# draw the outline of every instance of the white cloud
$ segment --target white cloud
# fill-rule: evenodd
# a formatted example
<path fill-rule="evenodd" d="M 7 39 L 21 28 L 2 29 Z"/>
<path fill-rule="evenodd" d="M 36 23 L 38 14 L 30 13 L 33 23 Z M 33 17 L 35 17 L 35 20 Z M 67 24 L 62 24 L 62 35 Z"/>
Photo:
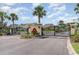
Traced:
<path fill-rule="evenodd" d="M 32 4 L 34 8 L 35 7 L 41 4 L 42 3 L 34 3 Z"/>
<path fill-rule="evenodd" d="M 59 15 L 58 20 L 64 20 L 67 19 L 63 16 L 60 16 Z"/>
<path fill-rule="evenodd" d="M 12 6 L 16 4 L 17 3 L 4 3 L 4 5 L 8 6 Z"/>
<path fill-rule="evenodd" d="M 63 22 L 65 23 L 72 22 L 74 21 L 70 18 L 68 18 L 60 16 L 59 18 L 58 16 L 58 20 L 57 18 L 58 22 L 61 20 L 65 21 Z"/>
<path fill-rule="evenodd" d="M 64 12 L 62 11 L 66 11 L 66 7 L 67 6 L 63 5 L 59 7 L 54 7 L 53 10 L 59 11 Z"/>
<path fill-rule="evenodd" d="M 34 22 L 38 22 L 38 17 L 36 16 L 34 16 L 33 19 Z"/>
<path fill-rule="evenodd" d="M 60 14 L 62 12 L 59 11 L 55 13 L 53 13 L 48 15 L 48 18 L 51 18 Z"/>
<path fill-rule="evenodd" d="M 28 16 L 21 16 L 19 20 L 14 22 L 17 24 L 23 24 L 21 23 L 26 24 L 27 23 L 32 19 Z"/>
<path fill-rule="evenodd" d="M 76 22 L 76 18 L 77 19 L 79 18 L 76 16 L 71 16 L 67 17 L 63 16 L 58 17 L 58 20 L 62 20 L 66 23 L 71 22 Z M 75 19 L 75 20 L 74 21 L 74 19 Z"/>
<path fill-rule="evenodd" d="M 50 3 L 49 6 L 49 8 L 58 7 L 62 4 L 58 3 Z"/>
<path fill-rule="evenodd" d="M 60 4 L 56 4 L 52 9 L 53 11 L 50 12 L 49 10 L 48 14 L 48 18 L 53 18 L 51 17 L 57 16 L 64 13 L 65 15 L 66 16 L 68 16 L 67 12 L 66 14 L 65 14 L 66 8 L 66 6 L 65 5 L 61 5 L 60 7 Z"/>
<path fill-rule="evenodd" d="M 10 11 L 8 12 L 13 13 L 11 12 L 21 15 L 26 14 L 29 10 L 26 8 L 22 7 L 18 7 L 16 8 L 10 9 Z"/>
<path fill-rule="evenodd" d="M 17 22 L 24 23 L 26 24 L 27 23 L 37 23 L 37 17 L 32 17 L 32 18 L 28 16 L 21 16 L 19 20 L 15 22 L 19 23 Z M 23 22 L 20 22 L 21 21 Z"/>
<path fill-rule="evenodd" d="M 7 12 L 12 8 L 8 6 L 4 6 L 0 8 L 1 11 Z"/>
<path fill-rule="evenodd" d="M 0 9 L 0 11 L 8 12 L 8 14 L 12 13 L 16 13 L 18 15 L 23 15 L 27 13 L 28 11 L 29 13 L 29 9 L 23 7 L 11 8 L 11 6 L 2 6 Z"/>
<path fill-rule="evenodd" d="M 70 14 L 68 13 L 64 13 L 65 18 L 66 17 L 70 16 Z"/>
<path fill-rule="evenodd" d="M 21 16 L 21 18 L 20 16 L 21 20 L 30 20 L 31 18 L 27 16 Z"/>

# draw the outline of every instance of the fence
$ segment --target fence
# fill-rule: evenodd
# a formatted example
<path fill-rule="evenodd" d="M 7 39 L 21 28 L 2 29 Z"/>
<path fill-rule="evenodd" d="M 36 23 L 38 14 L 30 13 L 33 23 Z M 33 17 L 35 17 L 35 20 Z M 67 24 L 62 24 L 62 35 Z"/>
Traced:
<path fill-rule="evenodd" d="M 71 35 L 70 33 L 71 33 L 70 27 L 63 27 L 65 28 L 60 27 L 60 29 L 58 26 L 54 26 L 49 29 L 48 27 L 48 30 L 44 30 L 47 28 L 43 28 L 42 32 L 43 30 L 43 35 L 46 36 L 62 36 L 67 37 Z M 50 29 L 51 29 L 51 30 L 50 31 Z"/>

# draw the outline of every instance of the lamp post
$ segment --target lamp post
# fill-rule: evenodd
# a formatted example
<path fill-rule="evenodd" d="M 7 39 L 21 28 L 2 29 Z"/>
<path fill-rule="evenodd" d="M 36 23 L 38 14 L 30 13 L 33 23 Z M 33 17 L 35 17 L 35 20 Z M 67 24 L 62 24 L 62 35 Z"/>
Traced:
<path fill-rule="evenodd" d="M 54 27 L 54 37 L 55 35 L 55 25 Z"/>

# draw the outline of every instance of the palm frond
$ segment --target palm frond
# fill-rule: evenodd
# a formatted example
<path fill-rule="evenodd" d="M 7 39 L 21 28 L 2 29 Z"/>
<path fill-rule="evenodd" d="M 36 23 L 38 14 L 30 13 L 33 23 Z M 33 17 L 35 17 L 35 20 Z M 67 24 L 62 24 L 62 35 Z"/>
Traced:
<path fill-rule="evenodd" d="M 33 12 L 33 16 L 34 15 L 41 17 L 45 16 L 46 15 L 46 11 L 44 10 L 43 6 L 40 5 L 36 7 L 35 8 Z"/>
<path fill-rule="evenodd" d="M 78 10 L 77 6 L 74 10 L 74 11 Z"/>
<path fill-rule="evenodd" d="M 11 13 L 10 16 L 12 20 L 18 20 L 18 16 L 14 13 Z"/>
<path fill-rule="evenodd" d="M 79 14 L 79 3 L 78 3 L 75 8 L 74 11 L 77 13 L 75 14 Z"/>
<path fill-rule="evenodd" d="M 77 5 L 78 9 L 79 7 L 79 2 Z"/>

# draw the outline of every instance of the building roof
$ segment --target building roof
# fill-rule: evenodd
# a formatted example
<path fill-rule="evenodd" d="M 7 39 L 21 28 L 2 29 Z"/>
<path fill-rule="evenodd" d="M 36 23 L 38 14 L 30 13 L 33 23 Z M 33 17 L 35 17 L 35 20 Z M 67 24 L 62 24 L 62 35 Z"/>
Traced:
<path fill-rule="evenodd" d="M 13 25 L 10 25 L 9 28 L 13 28 L 15 28 L 20 27 L 18 24 L 14 24 L 14 26 L 14 27 L 13 26 Z"/>
<path fill-rule="evenodd" d="M 53 27 L 55 25 L 51 24 L 46 24 L 42 27 L 46 28 L 44 27 Z"/>

